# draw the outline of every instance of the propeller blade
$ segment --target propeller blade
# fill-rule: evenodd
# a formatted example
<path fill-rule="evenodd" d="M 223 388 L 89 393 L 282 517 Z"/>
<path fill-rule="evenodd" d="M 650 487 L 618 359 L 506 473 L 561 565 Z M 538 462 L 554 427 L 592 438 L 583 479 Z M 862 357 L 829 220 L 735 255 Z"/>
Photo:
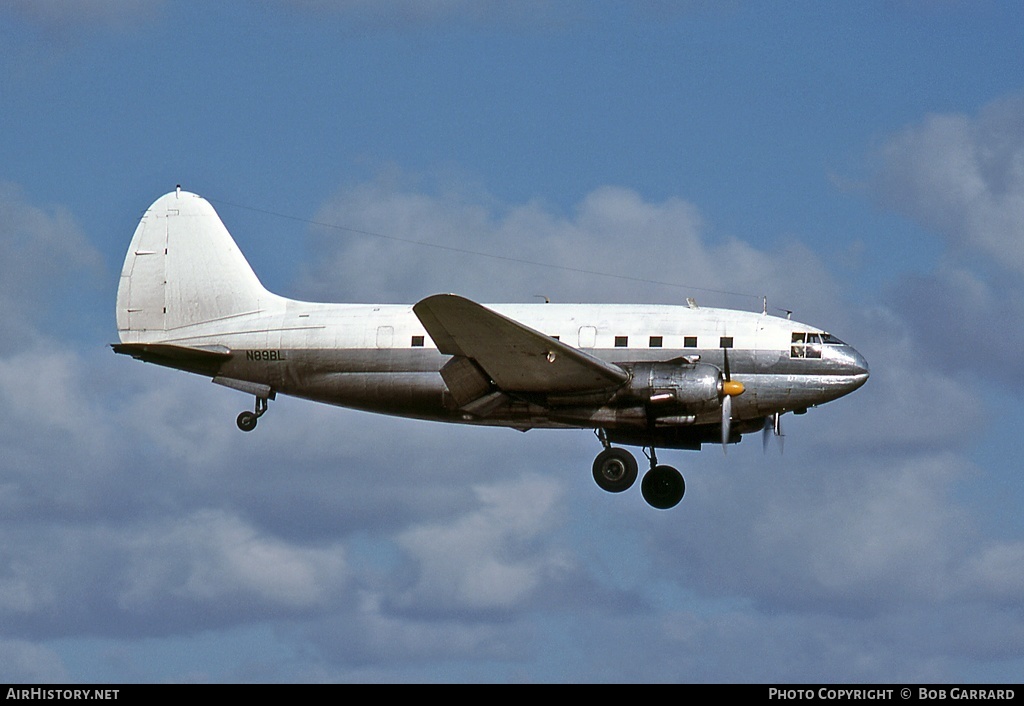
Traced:
<path fill-rule="evenodd" d="M 781 419 L 781 413 L 776 413 L 774 416 L 774 433 L 778 440 L 780 452 L 781 456 L 784 451 L 784 440 L 785 436 L 782 430 Z"/>
<path fill-rule="evenodd" d="M 762 438 L 763 452 L 767 453 L 770 437 L 774 435 L 778 440 L 780 450 L 780 454 L 783 452 L 784 438 L 781 425 L 781 413 L 776 413 L 766 417 L 762 432 Z"/>
<path fill-rule="evenodd" d="M 723 452 L 727 454 L 727 445 L 730 437 L 731 417 L 732 397 L 726 394 L 722 401 L 722 440 Z"/>

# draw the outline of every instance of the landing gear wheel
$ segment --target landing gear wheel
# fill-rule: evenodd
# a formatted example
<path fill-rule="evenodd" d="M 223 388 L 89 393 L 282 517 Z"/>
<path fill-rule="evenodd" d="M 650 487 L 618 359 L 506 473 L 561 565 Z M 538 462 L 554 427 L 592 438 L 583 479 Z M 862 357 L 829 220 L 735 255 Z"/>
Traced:
<path fill-rule="evenodd" d="M 657 509 L 670 509 L 680 502 L 685 492 L 685 482 L 679 471 L 668 465 L 659 465 L 654 467 L 644 475 L 641 486 L 643 497 L 648 504 Z"/>
<path fill-rule="evenodd" d="M 258 396 L 255 399 L 255 411 L 245 411 L 241 412 L 236 419 L 236 423 L 239 429 L 245 432 L 249 432 L 255 429 L 258 419 L 268 410 L 268 397 Z M 272 390 L 269 397 L 273 396 Z"/>
<path fill-rule="evenodd" d="M 593 466 L 593 474 L 595 482 L 605 491 L 615 493 L 622 492 L 630 488 L 636 480 L 638 473 L 637 461 L 629 451 L 619 448 L 607 448 L 596 457 Z"/>
<path fill-rule="evenodd" d="M 237 416 L 236 422 L 239 429 L 245 432 L 249 432 L 254 430 L 257 424 L 257 416 L 254 412 L 244 411 Z"/>

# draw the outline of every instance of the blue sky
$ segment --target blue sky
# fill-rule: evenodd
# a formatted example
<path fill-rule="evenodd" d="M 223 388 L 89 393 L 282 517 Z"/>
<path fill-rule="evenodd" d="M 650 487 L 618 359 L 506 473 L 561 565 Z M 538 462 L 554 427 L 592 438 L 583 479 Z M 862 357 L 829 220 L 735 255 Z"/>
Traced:
<path fill-rule="evenodd" d="M 1014 2 L 409 2 L 171 2 L 2 0 L 0 17 L 0 681 L 756 681 L 1019 681 L 1024 664 L 1024 530 L 1018 452 L 1024 334 L 1024 11 Z M 635 492 L 613 497 L 594 487 L 589 466 L 599 447 L 591 433 L 468 429 L 386 418 L 279 398 L 253 435 L 238 433 L 233 418 L 251 400 L 202 379 L 113 356 L 114 298 L 123 255 L 142 210 L 177 184 L 210 198 L 266 286 L 284 295 L 325 300 L 408 302 L 444 290 L 486 301 L 697 301 L 756 310 L 761 298 L 853 343 L 872 363 L 872 380 L 855 395 L 786 421 L 786 454 L 764 453 L 754 438 L 729 451 L 664 453 L 687 476 L 687 498 L 671 512 L 653 512 Z"/>

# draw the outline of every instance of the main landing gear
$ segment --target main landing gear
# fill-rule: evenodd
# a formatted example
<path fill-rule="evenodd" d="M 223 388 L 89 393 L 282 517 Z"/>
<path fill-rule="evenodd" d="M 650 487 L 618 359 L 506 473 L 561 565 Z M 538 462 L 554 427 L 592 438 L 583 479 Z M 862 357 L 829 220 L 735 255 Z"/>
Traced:
<path fill-rule="evenodd" d="M 253 412 L 248 411 L 244 411 L 239 414 L 236 420 L 237 425 L 239 429 L 245 432 L 249 432 L 255 429 L 258 418 L 262 416 L 268 409 L 268 398 L 257 396 L 255 399 L 255 408 Z"/>
<path fill-rule="evenodd" d="M 633 455 L 627 450 L 611 446 L 603 429 L 597 431 L 598 436 L 605 448 L 596 458 L 593 465 L 593 476 L 599 487 L 608 492 L 619 493 L 631 488 L 638 475 L 638 465 Z M 645 473 L 641 483 L 641 491 L 646 502 L 657 509 L 669 509 L 679 503 L 685 492 L 685 482 L 678 470 L 671 466 L 658 464 L 654 448 L 650 447 L 650 455 L 645 454 L 650 462 L 650 469 Z"/>

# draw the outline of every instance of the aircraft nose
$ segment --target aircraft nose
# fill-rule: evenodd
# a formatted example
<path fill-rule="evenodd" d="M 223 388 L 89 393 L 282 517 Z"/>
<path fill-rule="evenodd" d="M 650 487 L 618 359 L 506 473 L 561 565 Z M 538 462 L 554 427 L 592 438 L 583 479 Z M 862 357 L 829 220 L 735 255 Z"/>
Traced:
<path fill-rule="evenodd" d="M 869 365 L 863 355 L 851 346 L 850 350 L 852 359 L 850 363 L 851 371 L 856 382 L 856 387 L 859 387 L 866 382 L 870 375 Z"/>

